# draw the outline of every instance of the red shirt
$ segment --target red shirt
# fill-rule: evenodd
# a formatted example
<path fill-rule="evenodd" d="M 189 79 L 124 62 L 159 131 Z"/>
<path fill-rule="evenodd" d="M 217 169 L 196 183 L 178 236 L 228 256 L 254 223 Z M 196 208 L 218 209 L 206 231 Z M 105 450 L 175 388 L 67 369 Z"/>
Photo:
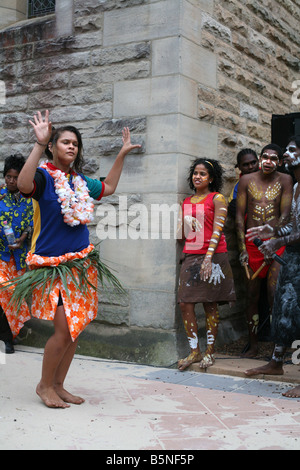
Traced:
<path fill-rule="evenodd" d="M 182 207 L 183 213 L 183 217 L 188 216 L 192 216 L 196 218 L 201 225 L 200 231 L 192 231 L 187 235 L 185 245 L 183 251 L 184 253 L 195 254 L 206 254 L 212 237 L 215 208 L 213 201 L 214 196 L 220 193 L 212 192 L 207 195 L 204 199 L 197 203 L 191 203 L 191 196 L 185 199 Z M 217 246 L 214 253 L 222 253 L 227 252 L 227 246 L 224 233 L 222 232 Z"/>

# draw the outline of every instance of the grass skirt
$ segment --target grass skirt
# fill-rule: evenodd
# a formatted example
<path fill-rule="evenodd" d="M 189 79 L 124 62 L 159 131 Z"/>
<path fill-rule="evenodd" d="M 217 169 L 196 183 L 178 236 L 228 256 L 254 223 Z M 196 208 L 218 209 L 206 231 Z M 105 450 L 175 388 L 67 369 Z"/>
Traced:
<path fill-rule="evenodd" d="M 11 288 L 4 289 L 0 291 L 0 303 L 3 310 L 6 316 L 12 334 L 15 338 L 19 333 L 25 322 L 31 318 L 28 306 L 25 301 L 21 302 L 19 308 L 18 315 L 16 315 L 15 309 L 11 301 L 13 294 L 13 287 L 9 287 Z M 0 259 L 0 283 L 5 284 L 10 283 L 12 279 L 22 275 L 25 273 L 25 269 L 17 270 L 15 260 L 13 255 L 11 255 L 9 262 L 4 261 Z"/>
<path fill-rule="evenodd" d="M 13 279 L 0 289 L 15 288 L 10 300 L 17 313 L 19 312 L 24 300 L 32 299 L 31 313 L 34 317 L 46 320 L 53 320 L 56 312 L 59 296 L 61 294 L 70 333 L 73 342 L 87 325 L 97 316 L 98 308 L 98 296 L 97 291 L 98 281 L 102 286 L 109 284 L 121 293 L 125 292 L 118 280 L 100 260 L 98 251 L 90 244 L 88 247 L 80 252 L 70 253 L 57 257 L 45 257 L 33 254 L 29 252 L 26 260 L 29 270 L 23 275 Z"/>

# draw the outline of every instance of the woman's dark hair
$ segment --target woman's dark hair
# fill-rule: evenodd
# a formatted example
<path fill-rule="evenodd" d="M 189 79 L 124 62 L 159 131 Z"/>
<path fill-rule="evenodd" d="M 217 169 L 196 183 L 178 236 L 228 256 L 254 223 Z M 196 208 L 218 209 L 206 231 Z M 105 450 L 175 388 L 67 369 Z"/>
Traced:
<path fill-rule="evenodd" d="M 66 126 L 60 127 L 56 129 L 54 127 L 53 129 L 51 137 L 48 143 L 48 145 L 51 141 L 52 145 L 55 145 L 57 141 L 62 134 L 63 132 L 68 131 L 73 133 L 76 135 L 78 142 L 78 153 L 74 162 L 73 163 L 73 168 L 76 172 L 80 172 L 82 170 L 83 160 L 83 147 L 81 134 L 78 129 L 72 126 L 68 125 Z M 49 149 L 47 145 L 45 152 L 45 153 L 50 160 L 54 159 L 52 153 Z"/>
<path fill-rule="evenodd" d="M 187 180 L 191 189 L 195 190 L 192 179 L 194 171 L 196 166 L 200 164 L 204 165 L 208 172 L 210 177 L 214 179 L 209 185 L 210 191 L 215 192 L 220 192 L 223 182 L 223 170 L 220 164 L 216 160 L 212 159 L 197 158 L 192 164 L 190 168 Z"/>
<path fill-rule="evenodd" d="M 236 169 L 241 163 L 242 157 L 248 154 L 252 154 L 258 161 L 258 157 L 256 152 L 252 149 L 248 148 L 245 148 L 238 152 L 237 157 L 237 164 L 235 165 Z"/>
<path fill-rule="evenodd" d="M 265 152 L 263 151 L 270 149 L 276 151 L 278 155 L 279 161 L 282 160 L 283 156 L 283 152 L 281 148 L 281 147 L 276 144 L 271 143 L 263 147 L 263 149 L 261 151 L 260 157 Z"/>
<path fill-rule="evenodd" d="M 18 154 L 15 154 L 10 156 L 5 159 L 3 174 L 4 178 L 5 176 L 9 170 L 13 169 L 20 173 L 20 172 L 23 167 L 25 163 L 25 159 L 22 155 Z"/>

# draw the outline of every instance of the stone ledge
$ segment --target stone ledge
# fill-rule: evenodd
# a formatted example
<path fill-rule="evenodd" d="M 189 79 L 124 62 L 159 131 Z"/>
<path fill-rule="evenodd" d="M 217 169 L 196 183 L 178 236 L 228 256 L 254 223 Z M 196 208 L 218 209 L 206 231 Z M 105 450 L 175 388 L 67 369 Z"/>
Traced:
<path fill-rule="evenodd" d="M 175 330 L 170 331 L 164 330 L 157 330 L 150 328 L 125 328 L 111 327 L 94 321 L 84 330 L 80 336 L 76 353 L 79 354 L 113 360 L 164 367 L 170 367 L 177 363 L 178 357 L 177 346 L 177 335 Z M 43 349 L 48 339 L 54 332 L 52 322 L 48 321 L 39 320 L 32 318 L 21 331 L 18 339 L 21 345 L 31 346 Z"/>
<path fill-rule="evenodd" d="M 219 375 L 227 375 L 237 377 L 247 378 L 244 372 L 246 370 L 259 367 L 266 365 L 266 361 L 255 359 L 243 358 L 236 356 L 229 356 L 218 354 L 215 355 L 216 361 L 214 365 L 207 369 L 199 369 L 199 363 L 192 364 L 187 370 L 195 372 Z M 271 375 L 261 374 L 254 376 L 248 378 L 249 380 L 262 379 L 268 381 L 276 381 L 295 384 L 300 384 L 300 379 L 299 366 L 291 364 L 284 364 L 284 375 Z"/>

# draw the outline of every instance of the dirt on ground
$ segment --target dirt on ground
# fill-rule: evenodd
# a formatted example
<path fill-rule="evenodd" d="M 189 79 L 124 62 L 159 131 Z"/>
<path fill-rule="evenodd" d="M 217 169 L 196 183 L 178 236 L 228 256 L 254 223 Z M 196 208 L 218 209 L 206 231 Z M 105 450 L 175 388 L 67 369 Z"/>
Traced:
<path fill-rule="evenodd" d="M 244 336 L 235 341 L 228 344 L 216 346 L 216 353 L 232 356 L 240 357 L 247 347 L 248 343 L 248 337 Z M 274 342 L 263 341 L 259 341 L 258 346 L 258 354 L 255 359 L 260 359 L 268 361 L 271 359 L 274 346 Z M 288 360 L 291 351 L 288 350 L 286 354 L 286 360 Z"/>

